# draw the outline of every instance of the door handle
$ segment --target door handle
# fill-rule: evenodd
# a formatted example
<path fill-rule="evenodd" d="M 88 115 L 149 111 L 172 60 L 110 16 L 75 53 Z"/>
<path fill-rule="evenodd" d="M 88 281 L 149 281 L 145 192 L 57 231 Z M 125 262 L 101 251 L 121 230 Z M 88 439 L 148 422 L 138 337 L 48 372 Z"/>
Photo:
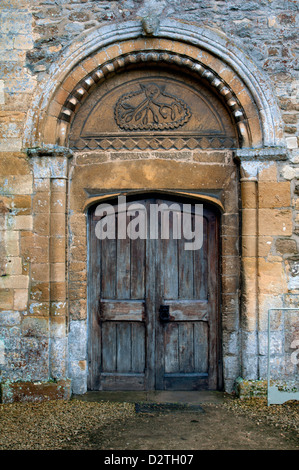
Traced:
<path fill-rule="evenodd" d="M 159 311 L 159 315 L 160 321 L 165 322 L 169 321 L 170 319 L 169 305 L 160 305 Z"/>

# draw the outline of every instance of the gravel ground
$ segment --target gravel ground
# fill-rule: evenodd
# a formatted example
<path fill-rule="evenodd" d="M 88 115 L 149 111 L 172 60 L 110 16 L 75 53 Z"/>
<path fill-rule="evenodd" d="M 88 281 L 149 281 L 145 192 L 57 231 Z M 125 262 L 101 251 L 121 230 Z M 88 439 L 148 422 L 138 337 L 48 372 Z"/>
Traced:
<path fill-rule="evenodd" d="M 245 415 L 251 419 L 257 424 L 268 424 L 285 431 L 289 431 L 295 435 L 293 436 L 298 438 L 298 449 L 299 447 L 299 403 L 294 401 L 290 401 L 281 405 L 273 405 L 267 406 L 267 398 L 252 398 L 250 399 L 237 399 L 226 402 L 223 406 L 231 410 L 238 415 Z"/>
<path fill-rule="evenodd" d="M 0 450 L 66 450 L 105 449 L 105 443 L 110 430 L 125 429 L 129 425 L 134 430 L 134 423 L 138 417 L 133 403 L 101 402 L 86 402 L 75 399 L 70 401 L 53 401 L 36 404 L 15 403 L 11 404 L 0 404 Z M 209 407 L 217 409 L 217 415 L 219 420 L 219 409 L 223 415 L 224 420 L 227 413 L 236 417 L 236 428 L 238 420 L 242 419 L 259 426 L 266 430 L 275 428 L 291 437 L 295 447 L 299 449 L 299 402 L 289 402 L 285 404 L 267 406 L 266 400 L 260 398 L 256 399 L 231 400 L 219 405 L 208 404 Z"/>
<path fill-rule="evenodd" d="M 99 441 L 101 437 L 101 429 L 113 423 L 126 420 L 135 415 L 134 404 L 105 402 L 97 403 L 89 403 L 77 400 L 69 401 L 52 401 L 33 404 L 17 403 L 0 405 L 0 450 L 34 450 L 83 449 L 88 441 L 88 433 L 96 427 L 99 431 Z"/>

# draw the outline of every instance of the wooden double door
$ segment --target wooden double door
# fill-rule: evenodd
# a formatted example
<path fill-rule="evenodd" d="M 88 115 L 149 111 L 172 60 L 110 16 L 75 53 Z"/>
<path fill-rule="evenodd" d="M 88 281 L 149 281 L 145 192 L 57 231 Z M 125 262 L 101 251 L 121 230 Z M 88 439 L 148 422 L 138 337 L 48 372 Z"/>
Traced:
<path fill-rule="evenodd" d="M 90 305 L 91 315 L 89 333 L 89 390 L 214 390 L 219 388 L 220 365 L 220 348 L 218 306 L 218 219 L 212 210 L 204 205 L 200 216 L 196 211 L 194 201 L 164 199 L 158 196 L 128 202 L 120 209 L 116 204 L 108 218 L 107 213 L 99 214 L 96 208 L 90 213 L 90 256 L 89 260 Z M 185 209 L 193 233 L 200 228 L 202 240 L 198 249 L 186 249 L 188 241 L 183 230 L 183 215 Z M 104 233 L 104 228 L 110 232 L 110 239 L 99 234 L 99 227 Z M 169 208 L 164 219 L 160 207 Z M 127 230 L 118 224 L 120 217 Z M 164 234 L 163 219 L 168 227 Z"/>

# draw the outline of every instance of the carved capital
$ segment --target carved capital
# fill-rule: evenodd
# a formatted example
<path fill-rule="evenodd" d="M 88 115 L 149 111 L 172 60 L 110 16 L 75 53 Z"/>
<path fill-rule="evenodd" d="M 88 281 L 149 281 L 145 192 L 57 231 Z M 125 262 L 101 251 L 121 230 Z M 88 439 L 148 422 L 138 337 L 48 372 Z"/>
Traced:
<path fill-rule="evenodd" d="M 32 148 L 27 148 L 27 155 L 31 158 L 31 162 L 33 173 L 35 178 L 48 179 L 56 178 L 63 179 L 68 179 L 68 159 L 73 156 L 73 152 L 69 148 L 56 145 L 46 145 L 42 147 Z"/>
<path fill-rule="evenodd" d="M 73 156 L 73 152 L 70 148 L 51 144 L 50 144 L 40 147 L 30 148 L 26 149 L 27 155 L 30 157 L 64 157 L 69 158 Z"/>

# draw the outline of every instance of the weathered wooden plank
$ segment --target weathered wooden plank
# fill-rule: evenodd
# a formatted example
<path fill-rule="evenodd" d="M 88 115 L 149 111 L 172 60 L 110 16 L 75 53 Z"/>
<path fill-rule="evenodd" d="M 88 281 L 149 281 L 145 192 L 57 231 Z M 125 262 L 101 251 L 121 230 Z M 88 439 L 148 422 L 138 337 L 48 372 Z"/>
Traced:
<path fill-rule="evenodd" d="M 208 301 L 192 300 L 179 300 L 175 301 L 167 300 L 164 304 L 169 306 L 170 321 L 179 321 L 177 322 L 186 321 L 208 321 Z"/>
<path fill-rule="evenodd" d="M 194 367 L 195 371 L 204 373 L 208 371 L 209 349 L 208 351 L 209 345 L 208 343 L 209 341 L 208 335 L 209 331 L 208 324 L 205 322 L 195 322 L 194 325 Z"/>
<path fill-rule="evenodd" d="M 146 381 L 147 387 L 150 391 L 155 388 L 155 386 L 159 387 L 159 385 L 156 381 L 156 371 L 160 368 L 159 361 L 161 358 L 158 357 L 156 346 L 157 322 L 156 314 L 157 310 L 157 294 L 159 293 L 157 290 L 157 286 L 161 287 L 157 282 L 157 275 L 156 271 L 157 259 L 157 240 L 151 239 L 146 240 L 146 264 L 145 268 L 146 278 L 145 288 L 146 306 L 146 329 L 147 333 L 146 340 L 146 358 L 147 362 L 146 373 Z"/>
<path fill-rule="evenodd" d="M 184 322 L 179 324 L 179 352 L 180 372 L 188 373 L 189 372 L 194 372 L 194 349 L 193 330 L 193 326 L 192 322 Z"/>
<path fill-rule="evenodd" d="M 193 264 L 194 262 L 194 258 L 193 251 L 185 249 L 186 240 L 182 238 L 181 240 L 178 240 L 178 266 L 179 288 L 178 297 L 181 299 L 194 299 L 194 281 L 193 277 L 194 273 L 194 268 Z"/>
<path fill-rule="evenodd" d="M 128 322 L 123 322 L 121 323 L 117 323 L 117 336 L 116 345 L 117 349 L 116 353 L 117 359 L 116 358 L 117 364 L 117 372 L 131 372 L 131 356 L 132 352 L 131 333 L 131 324 Z"/>
<path fill-rule="evenodd" d="M 145 372 L 145 327 L 144 323 L 131 323 L 131 330 L 132 352 L 132 356 L 131 358 L 132 362 L 131 367 L 133 372 Z"/>
<path fill-rule="evenodd" d="M 164 383 L 164 388 L 167 390 L 184 390 L 188 391 L 197 390 L 208 390 L 209 387 L 208 382 L 208 374 L 184 374 L 165 374 Z"/>
<path fill-rule="evenodd" d="M 89 335 L 90 341 L 88 341 L 89 372 L 88 375 L 88 389 L 93 390 L 99 389 L 99 365 L 101 361 L 101 332 L 98 320 L 98 302 L 101 285 L 101 257 L 100 242 L 95 235 L 95 224 L 91 218 L 89 220 L 89 244 L 90 248 L 89 257 L 88 285 L 92 286 L 92 288 L 88 290 L 88 302 L 91 315 L 89 325 Z"/>
<path fill-rule="evenodd" d="M 102 239 L 101 253 L 102 263 L 101 261 L 102 271 L 102 282 L 101 297 L 115 299 L 116 297 L 116 240 L 111 239 Z"/>
<path fill-rule="evenodd" d="M 101 321 L 134 321 L 138 322 L 144 321 L 145 317 L 145 306 L 144 301 L 136 301 L 106 300 L 100 300 L 100 315 Z"/>
<path fill-rule="evenodd" d="M 135 240 L 131 240 L 131 299 L 143 299 L 145 295 L 145 240 L 141 239 L 137 239 Z"/>
<path fill-rule="evenodd" d="M 107 373 L 101 373 L 101 389 L 104 390 L 120 391 L 133 390 L 145 390 L 145 378 L 144 374 L 123 374 L 115 373 L 111 374 Z"/>
<path fill-rule="evenodd" d="M 117 291 L 116 294 L 116 298 L 121 299 L 130 299 L 131 292 L 131 271 L 130 267 L 131 255 L 130 244 L 130 240 L 128 237 L 125 239 L 117 239 L 116 245 L 117 243 L 116 272 L 116 286 Z"/>
<path fill-rule="evenodd" d="M 178 372 L 179 370 L 179 328 L 177 323 L 169 323 L 164 325 L 164 343 L 165 365 L 165 373 Z"/>
<path fill-rule="evenodd" d="M 193 261 L 194 275 L 194 298 L 199 299 L 207 299 L 208 289 L 208 266 L 207 262 L 208 254 L 208 238 L 207 221 L 205 217 L 203 217 L 203 243 L 201 248 L 193 251 L 194 263 Z"/>
<path fill-rule="evenodd" d="M 116 324 L 112 322 L 108 322 L 102 325 L 102 367 L 103 371 L 116 371 Z"/>
<path fill-rule="evenodd" d="M 164 273 L 164 290 L 163 294 L 165 299 L 178 299 L 179 286 L 178 261 L 178 240 L 173 238 L 173 218 L 169 216 L 169 239 L 163 240 L 160 241 L 160 246 L 162 250 L 162 256 L 160 269 L 163 269 Z"/>

